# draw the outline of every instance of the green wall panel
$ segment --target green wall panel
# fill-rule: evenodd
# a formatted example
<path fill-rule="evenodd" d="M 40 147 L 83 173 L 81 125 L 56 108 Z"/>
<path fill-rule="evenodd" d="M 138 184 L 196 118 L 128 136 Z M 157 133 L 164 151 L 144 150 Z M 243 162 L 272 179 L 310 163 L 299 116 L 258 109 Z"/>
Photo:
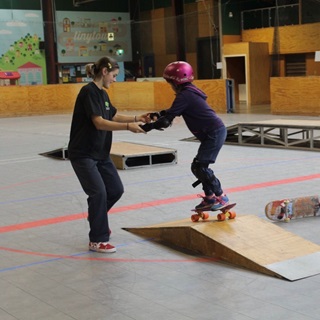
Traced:
<path fill-rule="evenodd" d="M 12 9 L 39 10 L 41 9 L 41 4 L 40 0 L 1 0 L 0 3 L 0 9 Z"/>
<path fill-rule="evenodd" d="M 106 0 L 98 0 L 94 2 L 83 4 L 77 7 L 73 6 L 73 0 L 55 0 L 54 2 L 56 10 L 67 11 L 93 11 L 104 12 L 102 11 L 111 12 L 129 12 L 129 0 L 118 0 L 114 1 Z M 0 9 L 10 9 L 33 10 L 41 10 L 41 0 L 0 0 Z"/>
<path fill-rule="evenodd" d="M 94 2 L 90 2 L 88 3 L 82 4 L 76 7 L 73 4 L 73 0 L 55 0 L 55 4 L 56 10 L 61 11 L 70 11 L 103 12 L 129 12 L 129 0 L 112 0 L 114 1 L 108 0 L 98 0 Z"/>

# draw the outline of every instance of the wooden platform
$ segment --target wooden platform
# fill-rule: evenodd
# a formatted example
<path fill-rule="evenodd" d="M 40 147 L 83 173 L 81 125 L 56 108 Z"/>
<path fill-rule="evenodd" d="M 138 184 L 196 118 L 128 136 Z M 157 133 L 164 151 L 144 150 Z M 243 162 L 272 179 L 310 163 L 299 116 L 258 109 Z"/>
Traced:
<path fill-rule="evenodd" d="M 177 151 L 174 149 L 158 147 L 133 143 L 123 142 L 116 142 L 112 144 L 111 153 L 111 157 L 113 161 L 118 169 L 128 169 L 140 167 L 149 166 L 168 164 L 177 164 Z"/>
<path fill-rule="evenodd" d="M 218 258 L 238 266 L 269 275 L 286 279 L 292 281 L 312 276 L 320 273 L 320 246 L 304 239 L 292 233 L 286 231 L 273 223 L 251 215 L 238 216 L 237 219 L 220 222 L 213 218 L 206 221 L 194 223 L 189 219 L 142 227 L 134 228 L 125 228 L 123 229 L 143 237 L 156 238 L 166 243 L 179 247 L 200 253 L 206 256 Z"/>
<path fill-rule="evenodd" d="M 226 144 L 233 144 L 245 146 L 250 146 L 267 147 L 293 149 L 299 150 L 320 151 L 320 120 L 298 120 L 276 119 L 275 120 L 241 123 L 228 127 L 227 132 Z"/>
<path fill-rule="evenodd" d="M 168 164 L 177 164 L 177 151 L 174 149 L 158 147 L 133 143 L 123 142 L 113 142 L 110 155 L 114 163 L 118 169 L 128 169 L 140 167 L 149 166 Z M 52 158 L 64 160 L 68 160 L 68 151 L 67 147 L 63 147 L 58 149 L 43 153 L 39 155 L 47 156 Z"/>

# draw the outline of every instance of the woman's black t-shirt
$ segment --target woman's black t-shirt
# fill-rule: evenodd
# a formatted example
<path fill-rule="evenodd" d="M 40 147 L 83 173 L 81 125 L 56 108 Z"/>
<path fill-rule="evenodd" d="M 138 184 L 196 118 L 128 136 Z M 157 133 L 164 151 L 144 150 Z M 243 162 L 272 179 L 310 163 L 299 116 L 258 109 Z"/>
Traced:
<path fill-rule="evenodd" d="M 107 92 L 103 89 L 99 89 L 94 82 L 92 82 L 82 87 L 77 97 L 73 113 L 70 134 L 70 140 L 68 146 L 68 158 L 72 160 L 80 158 L 91 158 L 97 160 L 104 160 L 109 158 L 112 141 L 112 131 L 97 130 L 92 121 L 92 115 L 100 116 L 104 119 L 111 120 L 117 112 L 116 108 L 112 106 Z"/>

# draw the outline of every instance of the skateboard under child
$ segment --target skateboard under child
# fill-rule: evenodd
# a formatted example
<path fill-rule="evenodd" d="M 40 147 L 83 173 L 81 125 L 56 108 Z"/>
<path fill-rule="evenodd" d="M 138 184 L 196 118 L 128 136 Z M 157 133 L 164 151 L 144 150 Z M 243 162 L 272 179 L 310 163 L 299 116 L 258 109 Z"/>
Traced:
<path fill-rule="evenodd" d="M 265 213 L 267 218 L 274 221 L 281 221 L 288 222 L 293 219 L 315 216 L 320 216 L 320 200 L 318 195 L 313 195 L 315 196 L 310 196 L 294 198 L 289 198 L 280 200 L 276 200 L 268 203 L 265 208 Z"/>
<path fill-rule="evenodd" d="M 197 213 L 191 215 L 191 219 L 193 222 L 197 222 L 201 219 L 206 221 L 209 217 L 209 211 L 221 211 L 221 213 L 217 214 L 217 220 L 219 221 L 223 221 L 229 219 L 233 219 L 236 217 L 236 213 L 233 211 L 229 211 L 237 204 L 235 203 L 231 203 L 219 208 L 220 209 L 213 209 L 210 207 L 203 209 L 192 209 L 192 211 Z"/>

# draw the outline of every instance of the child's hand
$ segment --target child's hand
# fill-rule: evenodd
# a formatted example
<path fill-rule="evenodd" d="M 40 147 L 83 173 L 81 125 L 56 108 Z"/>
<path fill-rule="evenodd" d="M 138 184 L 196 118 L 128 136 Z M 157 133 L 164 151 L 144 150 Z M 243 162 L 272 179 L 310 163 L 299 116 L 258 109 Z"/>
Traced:
<path fill-rule="evenodd" d="M 147 114 L 143 114 L 139 116 L 136 116 L 135 118 L 138 123 L 139 121 L 145 123 L 150 123 L 152 120 L 150 116 L 150 113 L 145 113 Z"/>

